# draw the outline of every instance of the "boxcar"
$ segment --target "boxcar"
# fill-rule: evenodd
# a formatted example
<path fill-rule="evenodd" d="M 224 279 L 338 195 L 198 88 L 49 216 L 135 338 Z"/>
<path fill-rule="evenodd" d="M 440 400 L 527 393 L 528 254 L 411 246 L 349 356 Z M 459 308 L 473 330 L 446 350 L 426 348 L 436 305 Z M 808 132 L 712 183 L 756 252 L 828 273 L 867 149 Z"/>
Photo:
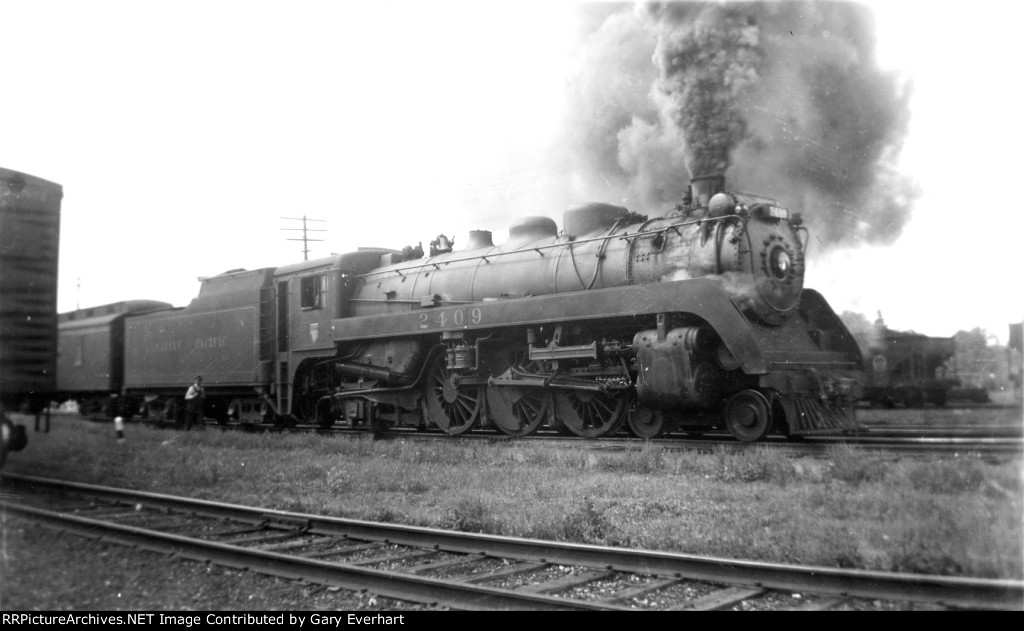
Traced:
<path fill-rule="evenodd" d="M 63 190 L 59 184 L 12 170 L 0 168 L 0 467 L 5 462 L 7 452 L 22 449 L 26 443 L 24 427 L 9 421 L 4 410 L 17 410 L 39 414 L 53 396 L 56 384 L 57 315 L 56 310 L 59 250 L 60 213 Z"/>
<path fill-rule="evenodd" d="M 0 168 L 0 395 L 6 408 L 30 408 L 26 411 L 37 412 L 44 407 L 55 389 L 56 378 L 57 311 L 56 307 L 60 220 L 60 213 L 63 190 L 60 185 L 24 173 Z"/>

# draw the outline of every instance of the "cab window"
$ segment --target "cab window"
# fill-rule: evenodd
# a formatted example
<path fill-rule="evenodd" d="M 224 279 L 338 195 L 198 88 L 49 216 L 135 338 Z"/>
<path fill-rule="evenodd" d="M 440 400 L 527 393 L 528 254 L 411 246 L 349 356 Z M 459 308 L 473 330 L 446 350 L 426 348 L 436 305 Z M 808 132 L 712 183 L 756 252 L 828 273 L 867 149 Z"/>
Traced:
<path fill-rule="evenodd" d="M 300 281 L 301 308 L 306 309 L 320 309 L 322 304 L 323 285 L 327 278 L 322 275 L 303 277 Z"/>

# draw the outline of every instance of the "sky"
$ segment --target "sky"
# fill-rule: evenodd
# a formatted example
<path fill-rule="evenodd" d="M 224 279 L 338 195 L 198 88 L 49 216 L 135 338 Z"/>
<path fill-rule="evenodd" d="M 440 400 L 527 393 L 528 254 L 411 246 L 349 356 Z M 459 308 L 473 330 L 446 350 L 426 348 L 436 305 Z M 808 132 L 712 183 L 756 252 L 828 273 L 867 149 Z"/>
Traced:
<path fill-rule="evenodd" d="M 238 268 L 272 267 L 303 260 L 299 217 L 313 218 L 309 258 L 371 246 L 398 248 L 447 234 L 460 246 L 470 229 L 491 230 L 499 244 L 511 220 L 542 213 L 560 220 L 563 209 L 588 201 L 622 202 L 589 185 L 565 147 L 568 129 L 578 129 L 566 85 L 595 59 L 580 53 L 609 16 L 635 10 L 628 4 L 512 1 L 451 2 L 303 0 L 89 0 L 0 0 L 0 54 L 4 69 L 0 92 L 0 166 L 48 179 L 64 186 L 58 311 L 144 297 L 184 307 L 199 291 L 199 278 Z M 880 243 L 818 247 L 812 237 L 806 283 L 821 292 L 837 312 L 881 313 L 889 327 L 943 337 L 982 326 L 995 342 L 1006 343 L 1008 323 L 1024 321 L 1024 293 L 1021 289 L 1022 205 L 1016 198 L 1023 133 L 1018 96 L 1022 4 L 989 0 L 964 2 L 874 2 L 877 64 L 910 87 L 908 128 L 894 160 L 897 169 L 919 192 L 897 236 Z M 623 80 L 643 98 L 649 87 Z M 657 207 L 630 208 L 643 213 L 663 214 Z"/>

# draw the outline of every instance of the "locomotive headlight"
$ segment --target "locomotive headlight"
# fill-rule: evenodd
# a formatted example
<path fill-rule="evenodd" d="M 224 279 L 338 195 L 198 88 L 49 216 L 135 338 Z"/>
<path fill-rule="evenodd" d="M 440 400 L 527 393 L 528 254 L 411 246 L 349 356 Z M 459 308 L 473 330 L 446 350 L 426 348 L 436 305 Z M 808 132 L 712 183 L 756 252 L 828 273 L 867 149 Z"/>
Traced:
<path fill-rule="evenodd" d="M 769 258 L 769 271 L 772 277 L 778 280 L 785 280 L 788 276 L 792 267 L 791 257 L 785 248 L 781 247 L 776 247 L 771 252 Z"/>

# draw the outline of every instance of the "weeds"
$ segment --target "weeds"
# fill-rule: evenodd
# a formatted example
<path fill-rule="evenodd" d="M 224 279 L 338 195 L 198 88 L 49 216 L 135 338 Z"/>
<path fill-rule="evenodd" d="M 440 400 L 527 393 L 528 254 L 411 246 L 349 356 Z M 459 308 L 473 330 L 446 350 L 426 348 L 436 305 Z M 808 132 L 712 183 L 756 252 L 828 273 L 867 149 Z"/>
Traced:
<path fill-rule="evenodd" d="M 459 498 L 450 506 L 441 527 L 470 532 L 493 532 L 500 531 L 500 520 L 492 513 L 488 500 L 482 496 Z"/>
<path fill-rule="evenodd" d="M 855 486 L 867 483 L 881 482 L 886 479 L 888 468 L 887 464 L 877 458 L 862 452 L 848 445 L 836 445 L 828 447 L 827 454 L 831 466 L 830 473 L 832 478 L 846 483 Z"/>
<path fill-rule="evenodd" d="M 592 499 L 584 497 L 574 503 L 573 507 L 566 514 L 562 522 L 562 539 L 570 541 L 577 541 L 587 543 L 595 543 L 604 541 L 611 527 L 603 511 L 598 509 Z"/>
<path fill-rule="evenodd" d="M 717 479 L 727 482 L 752 482 L 757 481 L 770 482 L 785 486 L 795 475 L 793 467 L 788 457 L 777 451 L 758 446 L 738 451 L 722 446 L 715 448 L 714 454 L 716 467 L 714 473 Z"/>
<path fill-rule="evenodd" d="M 107 426 L 57 419 L 50 434 L 30 434 L 28 447 L 9 458 L 5 471 L 276 508 L 469 531 L 591 543 L 631 545 L 689 553 L 884 570 L 918 571 L 1014 578 L 1024 575 L 1024 542 L 1020 517 L 1024 512 L 1019 460 L 987 462 L 979 457 L 892 460 L 844 446 L 829 448 L 826 459 L 794 458 L 763 446 L 718 447 L 711 453 L 673 451 L 652 442 L 620 452 L 590 450 L 582 446 L 555 447 L 532 444 L 429 442 L 344 437 L 172 431 L 129 425 L 124 443 L 118 443 Z"/>
<path fill-rule="evenodd" d="M 908 479 L 915 490 L 941 494 L 954 494 L 977 491 L 982 485 L 984 481 L 984 475 L 977 464 L 971 460 L 954 463 L 939 462 L 933 463 L 923 463 L 915 465 L 908 471 Z"/>
<path fill-rule="evenodd" d="M 664 472 L 666 468 L 666 461 L 665 450 L 662 445 L 645 442 L 639 450 L 628 450 L 617 466 L 608 467 L 612 470 L 618 470 L 624 472 L 644 475 Z"/>

